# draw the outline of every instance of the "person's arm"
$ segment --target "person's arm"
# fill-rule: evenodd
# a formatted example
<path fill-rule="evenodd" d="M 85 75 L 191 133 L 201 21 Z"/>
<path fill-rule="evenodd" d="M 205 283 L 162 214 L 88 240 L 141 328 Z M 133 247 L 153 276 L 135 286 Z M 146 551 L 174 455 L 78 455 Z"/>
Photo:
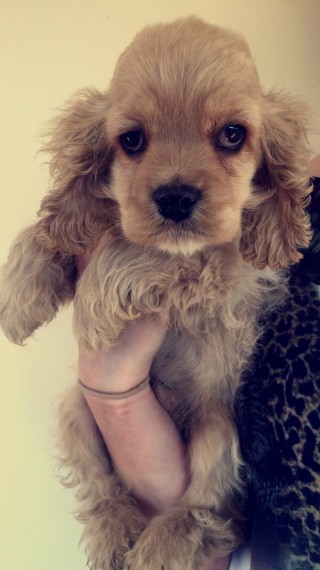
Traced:
<path fill-rule="evenodd" d="M 148 382 L 142 390 L 128 397 L 113 399 L 100 399 L 85 392 L 85 397 L 110 453 L 113 463 L 121 478 L 128 486 L 131 492 L 151 514 L 159 513 L 173 506 L 180 498 L 188 486 L 188 469 L 184 445 L 169 415 L 157 400 Z M 104 353 L 99 352 L 89 357 L 81 354 L 79 360 L 79 377 L 86 386 L 98 390 L 121 393 L 139 384 L 148 374 L 153 357 L 163 341 L 165 331 L 161 325 L 151 320 L 141 319 L 130 324 L 123 334 L 117 346 Z"/>
<path fill-rule="evenodd" d="M 148 383 L 142 390 L 128 397 L 113 399 L 100 399 L 87 393 L 85 397 L 110 453 L 115 467 L 120 477 L 127 485 L 145 513 L 151 516 L 161 513 L 174 506 L 187 488 L 189 481 L 189 474 L 184 445 L 170 417 L 155 396 Z M 165 332 L 161 325 L 152 320 L 140 319 L 130 324 L 123 334 L 117 346 L 106 352 L 95 353 L 90 357 L 81 353 L 79 359 L 79 377 L 85 385 L 95 390 L 111 392 L 124 392 L 138 385 L 148 374 L 153 357 L 162 343 Z M 222 558 L 213 560 L 198 570 L 228 570 L 231 557 L 227 556 Z"/>

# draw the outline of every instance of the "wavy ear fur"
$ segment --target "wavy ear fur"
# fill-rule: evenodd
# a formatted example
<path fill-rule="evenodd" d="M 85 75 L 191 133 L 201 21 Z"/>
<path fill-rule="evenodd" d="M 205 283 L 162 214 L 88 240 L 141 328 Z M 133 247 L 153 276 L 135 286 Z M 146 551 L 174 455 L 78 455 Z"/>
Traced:
<path fill-rule="evenodd" d="M 40 221 L 37 228 L 39 237 L 48 248 L 69 254 L 75 254 L 94 248 L 103 231 L 110 225 L 114 203 L 108 198 L 107 188 L 112 152 L 106 139 L 105 128 L 105 113 L 108 107 L 107 95 L 94 90 L 85 89 L 69 102 L 53 125 L 50 144 L 43 150 L 51 152 L 50 170 L 54 183 L 53 189 L 45 196 L 39 211 Z"/>
<path fill-rule="evenodd" d="M 262 145 L 262 163 L 253 180 L 254 191 L 243 217 L 242 234 L 240 249 L 245 259 L 252 262 L 256 268 L 273 267 L 285 267 L 298 261 L 302 256 L 299 249 L 307 246 L 311 237 L 310 223 L 305 209 L 311 189 L 307 174 L 308 150 L 306 139 L 306 114 L 304 105 L 285 94 L 272 92 L 264 98 Z"/>
<path fill-rule="evenodd" d="M 50 143 L 46 149 L 52 154 L 50 168 L 54 183 L 51 190 L 42 202 L 39 213 L 40 219 L 32 226 L 23 231 L 18 237 L 11 248 L 7 264 L 3 268 L 0 292 L 0 323 L 9 339 L 20 344 L 40 325 L 51 320 L 60 306 L 73 296 L 76 278 L 76 272 L 73 256 L 88 249 L 93 249 L 104 230 L 108 228 L 112 222 L 115 205 L 107 196 L 107 187 L 109 171 L 112 154 L 105 135 L 105 113 L 108 103 L 106 95 L 93 90 L 85 90 L 69 103 L 55 122 Z"/>

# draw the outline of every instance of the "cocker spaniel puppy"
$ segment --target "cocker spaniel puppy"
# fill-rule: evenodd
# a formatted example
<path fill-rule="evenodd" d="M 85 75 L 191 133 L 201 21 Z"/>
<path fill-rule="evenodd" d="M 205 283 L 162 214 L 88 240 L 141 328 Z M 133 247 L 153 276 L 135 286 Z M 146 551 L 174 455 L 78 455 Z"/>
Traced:
<path fill-rule="evenodd" d="M 61 407 L 60 432 L 63 465 L 69 469 L 64 484 L 76 487 L 88 558 L 93 570 L 194 570 L 210 555 L 219 556 L 234 549 L 241 541 L 243 516 L 240 505 L 244 491 L 240 475 L 241 462 L 232 408 L 242 371 L 247 366 L 259 333 L 258 318 L 264 307 L 270 304 L 279 285 L 279 269 L 300 260 L 299 249 L 307 245 L 310 235 L 309 221 L 304 209 L 308 200 L 307 154 L 303 105 L 283 93 L 263 93 L 247 44 L 239 35 L 193 18 L 145 28 L 120 57 L 108 92 L 84 89 L 65 108 L 55 123 L 48 149 L 52 153 L 51 170 L 53 186 L 42 202 L 37 223 L 23 231 L 12 247 L 2 280 L 0 310 L 2 328 L 10 340 L 21 344 L 38 327 L 53 318 L 59 307 L 74 297 L 76 335 L 83 350 L 106 349 L 117 340 L 128 322 L 143 315 L 157 315 L 170 330 L 151 368 L 151 383 L 173 392 L 176 404 L 170 412 L 187 445 L 191 482 L 179 505 L 147 522 L 116 473 L 78 385 L 69 390 Z M 74 262 L 75 254 L 94 250 L 92 261 L 78 281 Z"/>

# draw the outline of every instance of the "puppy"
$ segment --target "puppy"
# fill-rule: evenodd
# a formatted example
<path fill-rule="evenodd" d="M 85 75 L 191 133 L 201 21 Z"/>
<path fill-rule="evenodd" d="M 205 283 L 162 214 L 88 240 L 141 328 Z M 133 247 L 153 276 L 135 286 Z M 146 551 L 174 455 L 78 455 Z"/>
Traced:
<path fill-rule="evenodd" d="M 243 369 L 247 366 L 259 333 L 258 318 L 264 308 L 274 301 L 280 278 L 278 269 L 300 260 L 299 249 L 309 243 L 310 229 L 305 207 L 308 199 L 307 152 L 303 105 L 282 93 L 263 94 L 247 43 L 237 34 L 203 22 L 193 17 L 168 24 L 155 25 L 142 31 L 120 57 L 108 92 L 84 89 L 64 109 L 54 125 L 50 143 L 52 187 L 42 202 L 37 223 L 24 231 L 13 245 L 3 273 L 0 306 L 1 324 L 8 338 L 20 344 L 38 327 L 53 318 L 60 306 L 74 297 L 75 331 L 82 350 L 105 350 L 117 341 L 128 322 L 143 315 L 157 315 L 170 330 L 151 368 L 151 382 L 155 389 L 159 385 L 174 394 L 173 418 L 187 446 L 191 483 L 177 506 L 147 522 L 117 475 L 78 385 L 67 392 L 60 410 L 61 463 L 68 471 L 63 483 L 77 488 L 79 512 L 90 567 L 95 570 L 196 570 L 209 554 L 219 556 L 236 548 L 242 537 L 241 498 L 244 494 L 237 434 L 233 423 L 233 403 Z M 74 255 L 95 250 L 92 260 L 79 281 L 74 262 Z"/>

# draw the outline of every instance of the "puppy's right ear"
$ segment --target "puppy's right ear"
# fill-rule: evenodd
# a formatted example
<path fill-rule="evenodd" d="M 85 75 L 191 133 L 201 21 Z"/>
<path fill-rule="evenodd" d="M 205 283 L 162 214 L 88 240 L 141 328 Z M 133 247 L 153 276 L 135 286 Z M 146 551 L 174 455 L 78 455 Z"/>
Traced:
<path fill-rule="evenodd" d="M 8 261 L 2 272 L 0 290 L 0 323 L 7 337 L 20 345 L 37 328 L 54 317 L 59 307 L 73 297 L 77 275 L 74 263 L 74 255 L 94 248 L 99 238 L 112 222 L 116 207 L 106 194 L 112 153 L 105 134 L 105 115 L 108 104 L 107 95 L 91 90 L 85 90 L 69 103 L 55 122 L 52 132 L 51 140 L 47 148 L 52 156 L 50 167 L 54 183 L 52 189 L 42 202 L 39 213 L 40 219 L 32 226 L 23 231 L 15 241 L 10 251 Z"/>
<path fill-rule="evenodd" d="M 43 200 L 39 212 L 40 220 L 37 226 L 38 237 L 47 248 L 72 255 L 94 248 L 100 236 L 111 224 L 115 204 L 108 198 L 107 189 L 112 153 L 106 137 L 105 120 L 106 111 L 109 105 L 107 94 L 93 90 L 85 89 L 77 94 L 75 98 L 69 101 L 53 124 L 50 141 L 44 150 L 51 154 L 50 171 L 53 181 L 53 187 Z"/>

